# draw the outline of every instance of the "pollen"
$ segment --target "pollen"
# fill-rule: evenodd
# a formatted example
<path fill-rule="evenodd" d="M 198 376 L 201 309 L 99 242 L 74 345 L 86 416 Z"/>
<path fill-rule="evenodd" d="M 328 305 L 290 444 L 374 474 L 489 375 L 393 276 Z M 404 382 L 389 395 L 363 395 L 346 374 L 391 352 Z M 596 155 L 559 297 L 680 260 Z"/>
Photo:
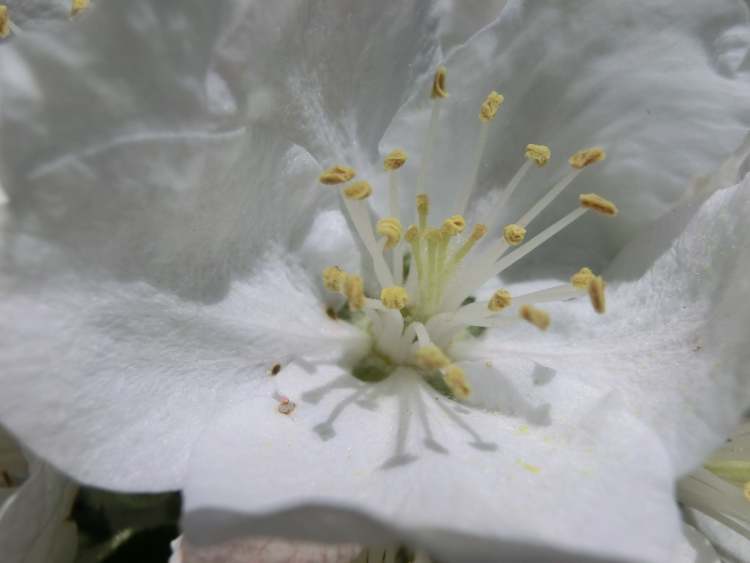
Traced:
<path fill-rule="evenodd" d="M 488 309 L 491 311 L 496 312 L 506 308 L 511 305 L 512 297 L 510 293 L 505 289 L 501 289 L 496 291 L 488 302 Z"/>
<path fill-rule="evenodd" d="M 394 217 L 379 219 L 376 225 L 376 230 L 378 234 L 386 238 L 387 240 L 385 248 L 388 249 L 392 249 L 400 241 L 402 233 L 402 227 L 400 221 Z"/>
<path fill-rule="evenodd" d="M 338 266 L 332 266 L 324 269 L 322 275 L 324 286 L 327 290 L 334 292 L 342 292 L 343 290 L 347 274 Z"/>
<path fill-rule="evenodd" d="M 519 311 L 520 317 L 543 331 L 549 327 L 550 321 L 549 314 L 543 310 L 527 304 L 522 306 Z"/>
<path fill-rule="evenodd" d="M 0 38 L 5 38 L 9 36 L 10 32 L 10 20 L 8 12 L 8 6 L 0 4 Z"/>
<path fill-rule="evenodd" d="M 446 88 L 446 80 L 447 68 L 441 65 L 436 70 L 433 81 L 431 94 L 431 98 L 436 99 L 446 98 L 448 96 Z"/>
<path fill-rule="evenodd" d="M 525 154 L 526 158 L 536 163 L 540 167 L 545 166 L 551 157 L 551 153 L 550 148 L 544 145 L 527 144 Z"/>
<path fill-rule="evenodd" d="M 442 229 L 445 234 L 452 236 L 462 233 L 465 230 L 466 224 L 464 217 L 460 215 L 454 215 L 444 221 Z"/>
<path fill-rule="evenodd" d="M 507 244 L 512 246 L 516 246 L 523 242 L 526 234 L 526 230 L 523 226 L 515 224 L 509 224 L 504 227 L 503 232 L 503 236 Z"/>
<path fill-rule="evenodd" d="M 371 185 L 364 180 L 352 183 L 351 185 L 344 189 L 344 194 L 346 198 L 357 200 L 363 200 L 369 197 L 373 192 Z"/>
<path fill-rule="evenodd" d="M 487 232 L 487 228 L 485 224 L 480 223 L 475 225 L 470 236 L 470 239 L 475 242 L 479 240 L 485 236 Z"/>
<path fill-rule="evenodd" d="M 86 9 L 89 5 L 89 0 L 73 0 L 72 3 L 70 15 L 75 16 Z"/>
<path fill-rule="evenodd" d="M 415 225 L 410 225 L 407 229 L 404 236 L 407 242 L 412 242 L 416 241 L 419 235 L 419 228 Z"/>
<path fill-rule="evenodd" d="M 591 148 L 583 149 L 572 155 L 569 159 L 569 164 L 576 169 L 581 169 L 597 162 L 603 161 L 606 157 L 606 152 L 600 147 L 593 147 Z"/>
<path fill-rule="evenodd" d="M 588 285 L 588 291 L 591 302 L 594 309 L 597 313 L 602 314 L 606 312 L 606 302 L 604 288 L 605 288 L 605 284 L 601 276 L 592 276 L 592 277 Z"/>
<path fill-rule="evenodd" d="M 448 367 L 451 363 L 451 360 L 444 354 L 440 348 L 432 344 L 421 347 L 416 353 L 416 362 L 418 366 L 427 369 L 440 369 Z"/>
<path fill-rule="evenodd" d="M 391 171 L 396 170 L 402 167 L 405 163 L 407 159 L 407 155 L 406 152 L 400 149 L 395 149 L 386 156 L 384 160 L 384 166 L 385 170 Z"/>
<path fill-rule="evenodd" d="M 570 282 L 573 287 L 580 289 L 588 289 L 589 284 L 594 277 L 592 270 L 586 267 L 583 267 L 575 274 L 570 278 Z"/>
<path fill-rule="evenodd" d="M 359 276 L 353 275 L 346 275 L 343 287 L 343 291 L 348 301 L 349 307 L 352 311 L 360 311 L 364 306 L 365 300 L 363 279 Z"/>
<path fill-rule="evenodd" d="M 450 389 L 454 396 L 460 399 L 467 399 L 471 393 L 471 389 L 466 378 L 464 371 L 459 367 L 454 364 L 444 369 L 443 380 Z"/>
<path fill-rule="evenodd" d="M 353 168 L 342 165 L 334 165 L 323 172 L 319 178 L 320 183 L 327 185 L 336 185 L 348 182 L 356 176 L 356 172 Z"/>
<path fill-rule="evenodd" d="M 408 295 L 405 289 L 399 286 L 395 286 L 391 287 L 383 288 L 380 295 L 381 302 L 389 309 L 395 309 L 399 310 L 405 307 L 408 303 Z"/>
<path fill-rule="evenodd" d="M 580 194 L 579 199 L 581 206 L 592 210 L 607 216 L 617 216 L 618 210 L 614 203 L 596 194 L 590 193 L 588 194 Z"/>
<path fill-rule="evenodd" d="M 492 91 L 481 105 L 479 116 L 482 122 L 488 122 L 493 119 L 504 101 L 504 97 L 496 91 Z"/>

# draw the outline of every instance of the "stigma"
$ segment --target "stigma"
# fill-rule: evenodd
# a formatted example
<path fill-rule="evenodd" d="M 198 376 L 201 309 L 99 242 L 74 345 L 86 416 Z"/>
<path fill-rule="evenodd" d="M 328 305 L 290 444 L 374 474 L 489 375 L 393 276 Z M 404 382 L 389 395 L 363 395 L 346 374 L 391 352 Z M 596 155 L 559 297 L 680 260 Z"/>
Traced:
<path fill-rule="evenodd" d="M 474 147 L 474 165 L 464 183 L 456 187 L 453 214 L 446 217 L 431 217 L 431 193 L 425 177 L 440 120 L 440 108 L 447 97 L 445 66 L 435 72 L 429 97 L 432 111 L 414 186 L 402 185 L 401 170 L 412 162 L 404 151 L 396 148 L 383 158 L 383 170 L 388 174 L 388 213 L 373 222 L 369 199 L 378 187 L 358 178 L 354 169 L 344 164 L 334 164 L 320 174 L 319 183 L 336 189 L 356 235 L 368 253 L 374 277 L 371 281 L 333 265 L 322 270 L 322 283 L 327 290 L 342 296 L 351 314 L 347 318 L 371 334 L 374 352 L 390 366 L 406 366 L 429 380 L 439 380 L 448 393 L 460 401 L 472 393 L 466 374 L 451 355 L 452 343 L 473 327 L 501 329 L 515 322 L 528 323 L 530 330 L 548 331 L 554 320 L 539 304 L 588 297 L 594 312 L 601 314 L 606 311 L 605 281 L 586 266 L 572 274 L 569 282 L 524 294 L 513 294 L 507 289 L 497 289 L 488 300 L 477 301 L 474 296 L 478 289 L 591 211 L 605 217 L 616 217 L 618 210 L 614 203 L 595 193 L 579 194 L 577 207 L 542 230 L 531 224 L 584 170 L 604 160 L 607 154 L 602 147 L 583 148 L 568 157 L 563 175 L 526 212 L 511 223 L 501 224 L 505 205 L 528 173 L 553 162 L 552 153 L 547 145 L 531 143 L 519 147 L 520 166 L 493 205 L 479 208 L 473 215 L 467 214 L 467 206 L 476 183 L 489 131 L 503 105 L 504 97 L 496 91 L 490 92 L 479 107 L 477 123 L 478 139 Z M 401 208 L 402 190 L 406 190 L 413 205 Z"/>

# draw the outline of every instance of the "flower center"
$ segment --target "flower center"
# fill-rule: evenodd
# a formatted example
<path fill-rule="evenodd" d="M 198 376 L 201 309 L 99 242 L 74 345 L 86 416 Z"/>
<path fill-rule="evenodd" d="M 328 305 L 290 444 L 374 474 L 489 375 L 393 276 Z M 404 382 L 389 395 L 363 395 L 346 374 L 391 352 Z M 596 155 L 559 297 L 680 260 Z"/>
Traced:
<path fill-rule="evenodd" d="M 428 378 L 437 378 L 454 397 L 466 398 L 471 391 L 463 371 L 450 357 L 449 350 L 454 339 L 468 329 L 500 327 L 524 320 L 544 331 L 549 325 L 551 317 L 536 304 L 567 299 L 588 293 L 595 310 L 601 314 L 605 311 L 604 281 L 585 267 L 572 276 L 570 283 L 515 296 L 505 289 L 498 290 L 487 301 L 476 301 L 472 296 L 477 289 L 590 211 L 609 216 L 617 215 L 616 205 L 595 194 L 582 194 L 575 209 L 528 240 L 526 234 L 530 224 L 586 167 L 606 158 L 602 148 L 583 149 L 569 158 L 571 170 L 513 224 L 504 225 L 500 239 L 486 242 L 481 249 L 477 243 L 499 228 L 502 208 L 531 168 L 545 166 L 551 157 L 550 149 L 544 145 L 528 144 L 525 150 L 526 160 L 491 207 L 468 229 L 464 213 L 477 179 L 490 125 L 503 103 L 503 97 L 493 90 L 480 107 L 478 139 L 469 178 L 456 193 L 455 214 L 435 224 L 430 221 L 430 198 L 425 181 L 438 128 L 440 109 L 447 94 L 445 85 L 446 69 L 440 66 L 435 75 L 432 90 L 432 109 L 414 195 L 415 208 L 401 214 L 399 171 L 407 162 L 407 154 L 396 149 L 385 157 L 384 166 L 389 178 L 389 216 L 379 219 L 373 227 L 368 199 L 373 193 L 373 187 L 365 180 L 353 181 L 357 173 L 349 166 L 335 165 L 321 173 L 320 183 L 338 188 L 345 209 L 372 262 L 380 298 L 367 295 L 363 278 L 332 265 L 323 271 L 324 285 L 328 290 L 342 294 L 346 298 L 351 320 L 372 334 L 374 353 L 355 369 L 355 375 L 368 380 L 383 378 L 398 365 L 411 366 Z M 407 215 L 416 221 L 404 230 L 401 221 Z"/>

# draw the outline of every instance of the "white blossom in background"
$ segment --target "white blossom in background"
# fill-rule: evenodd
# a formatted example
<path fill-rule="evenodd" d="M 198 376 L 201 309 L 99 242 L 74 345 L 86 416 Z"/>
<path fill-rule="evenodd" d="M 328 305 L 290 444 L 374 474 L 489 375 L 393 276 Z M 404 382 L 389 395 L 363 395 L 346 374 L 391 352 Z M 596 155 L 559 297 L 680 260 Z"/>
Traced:
<path fill-rule="evenodd" d="M 750 123 L 747 8 L 742 2 L 576 3 L 510 2 L 495 21 L 442 59 L 441 21 L 430 2 L 316 3 L 101 1 L 62 27 L 24 33 L 3 45 L 0 174 L 10 199 L 0 273 L 4 296 L 0 304 L 0 419 L 34 449 L 87 484 L 134 491 L 186 488 L 186 540 L 202 548 L 251 535 L 376 546 L 402 541 L 443 561 L 513 559 L 669 561 L 685 545 L 673 485 L 722 440 L 748 403 L 745 367 L 748 311 L 737 285 L 747 275 L 748 181 L 739 176 L 685 197 L 690 177 L 711 172 L 740 145 Z M 320 173 L 337 163 L 356 169 L 356 177 L 335 187 L 319 185 Z M 447 97 L 429 97 L 437 64 L 447 66 Z M 324 290 L 321 276 L 329 266 L 326 286 L 345 294 L 358 323 L 336 317 L 344 298 Z M 602 317 L 604 280 L 587 273 L 583 284 L 568 281 L 583 265 L 605 275 L 608 313 Z M 424 225 L 404 243 L 419 192 Z M 584 204 L 620 214 L 606 221 L 578 209 L 580 193 Z M 383 171 L 383 157 L 405 149 L 406 164 Z M 419 255 L 439 276 L 414 277 Z M 374 384 L 351 376 L 387 373 L 391 376 Z M 482 337 L 466 335 L 465 325 L 490 327 Z M 441 271 L 472 239 L 477 247 Z M 392 220 L 373 232 L 372 212 Z M 567 163 L 568 157 L 585 147 L 599 148 Z M 412 255 L 409 279 L 399 255 Z M 479 301 L 457 311 L 468 294 Z"/>

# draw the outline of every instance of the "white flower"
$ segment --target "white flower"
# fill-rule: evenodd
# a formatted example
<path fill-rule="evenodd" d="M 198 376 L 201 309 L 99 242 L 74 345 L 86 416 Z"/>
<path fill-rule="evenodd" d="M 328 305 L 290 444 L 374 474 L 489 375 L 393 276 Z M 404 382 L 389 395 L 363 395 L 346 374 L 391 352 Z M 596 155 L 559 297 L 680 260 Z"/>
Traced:
<path fill-rule="evenodd" d="M 623 210 L 616 223 L 582 219 L 507 273 L 512 296 L 558 284 L 587 262 L 598 272 L 630 241 L 608 270 L 610 315 L 599 318 L 585 299 L 549 306 L 552 324 L 545 334 L 524 323 L 512 323 L 479 339 L 454 340 L 426 326 L 494 273 L 463 269 L 473 282 L 446 279 L 442 300 L 405 284 L 425 333 L 414 328 L 425 349 L 428 337 L 459 368 L 471 390 L 464 406 L 435 391 L 413 367 L 419 351 L 388 342 L 387 330 L 375 338 L 397 370 L 380 383 L 364 383 L 350 374 L 372 350 L 371 335 L 352 324 L 328 317 L 319 275 L 330 264 L 361 275 L 373 301 L 391 260 L 375 274 L 361 258 L 333 193 L 315 182 L 323 166 L 346 162 L 373 184 L 376 209 L 390 208 L 381 157 L 400 146 L 413 158 L 399 173 L 403 228 L 410 219 L 430 107 L 426 96 L 439 55 L 436 21 L 422 2 L 315 5 L 102 0 L 90 12 L 59 30 L 27 34 L 3 45 L 3 140 L 1 180 L 9 193 L 11 222 L 3 248 L 0 359 L 1 420 L 35 449 L 85 482 L 127 490 L 158 490 L 186 485 L 186 533 L 195 542 L 215 542 L 245 533 L 317 540 L 386 543 L 398 534 L 450 562 L 534 554 L 559 560 L 583 555 L 669 561 L 681 535 L 672 489 L 676 477 L 692 468 L 726 432 L 747 402 L 739 371 L 749 315 L 735 288 L 746 270 L 741 242 L 747 238 L 748 190 L 743 184 L 685 202 L 650 230 L 643 228 L 679 200 L 691 175 L 709 172 L 741 142 L 750 120 L 750 98 L 742 60 L 747 52 L 748 19 L 739 2 L 634 4 L 509 3 L 498 20 L 447 58 L 450 96 L 440 114 L 424 183 L 437 221 L 464 210 L 457 187 L 478 185 L 466 208 L 467 233 L 520 166 L 527 143 L 548 143 L 554 161 L 530 173 L 511 198 L 501 225 L 515 221 L 567 172 L 565 158 L 583 146 L 605 145 L 611 158 L 580 175 L 530 226 L 529 239 L 576 205 L 577 193 L 600 192 Z M 493 88 L 503 92 L 506 102 L 486 132 L 486 151 L 478 150 L 478 106 Z M 445 369 L 446 383 L 461 395 L 461 374 Z M 355 210 L 353 224 L 365 233 L 366 209 Z M 344 292 L 359 300 L 356 284 Z"/>

